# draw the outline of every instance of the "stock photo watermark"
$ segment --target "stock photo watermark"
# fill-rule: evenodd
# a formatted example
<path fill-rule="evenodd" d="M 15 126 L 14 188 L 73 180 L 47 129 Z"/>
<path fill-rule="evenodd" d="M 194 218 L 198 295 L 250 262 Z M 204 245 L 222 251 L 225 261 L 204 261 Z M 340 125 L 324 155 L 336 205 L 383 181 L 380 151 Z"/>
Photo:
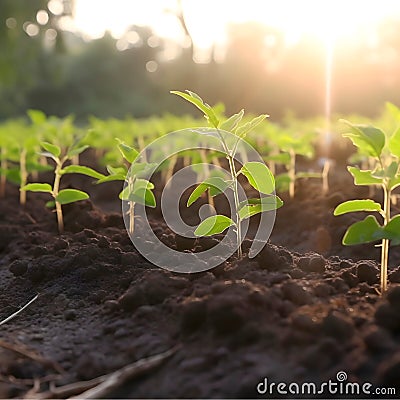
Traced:
<path fill-rule="evenodd" d="M 312 395 L 329 396 L 333 395 L 338 396 L 367 396 L 396 396 L 397 394 L 396 388 L 390 387 L 378 387 L 369 382 L 364 382 L 362 383 L 349 381 L 347 373 L 343 371 L 339 371 L 336 375 L 335 379 L 330 379 L 321 383 L 309 382 L 298 383 L 296 382 L 275 382 L 271 381 L 266 377 L 258 383 L 256 389 L 258 394 L 264 396 L 267 398 L 278 395 L 296 395 L 303 396 Z"/>
<path fill-rule="evenodd" d="M 275 221 L 276 209 L 283 204 L 274 193 L 274 185 L 260 193 L 258 199 L 248 199 L 245 191 L 236 177 L 241 173 L 249 178 L 254 187 L 253 177 L 256 173 L 250 170 L 256 166 L 268 172 L 260 154 L 247 142 L 234 134 L 209 128 L 205 129 L 198 128 L 172 132 L 150 143 L 132 164 L 127 176 L 124 190 L 127 190 L 128 183 L 143 162 L 144 153 L 152 155 L 150 167 L 141 172 L 141 178 L 148 181 L 161 165 L 181 152 L 188 151 L 217 153 L 230 161 L 231 170 L 229 171 L 211 162 L 198 164 L 201 171 L 208 171 L 200 179 L 212 190 L 216 190 L 225 196 L 232 218 L 215 215 L 215 209 L 209 207 L 201 208 L 199 214 L 202 221 L 213 216 L 230 222 L 223 227 L 224 237 L 217 245 L 207 250 L 196 253 L 178 251 L 165 245 L 153 232 L 147 214 L 144 200 L 135 204 L 135 218 L 140 218 L 142 223 L 139 235 L 131 230 L 132 202 L 122 200 L 122 210 L 126 227 L 130 238 L 135 247 L 147 260 L 161 268 L 180 273 L 194 273 L 212 269 L 241 249 L 241 245 L 246 235 L 249 225 L 248 218 L 257 212 L 259 216 L 258 227 L 248 255 L 251 259 L 260 252 L 269 238 Z M 196 227 L 187 224 L 182 217 L 179 201 L 187 190 L 200 185 L 199 178 L 194 180 L 193 165 L 188 165 L 171 175 L 161 194 L 160 209 L 164 220 L 170 230 L 176 234 L 189 238 L 196 238 Z M 265 174 L 262 182 L 273 181 L 271 175 Z M 219 225 L 217 219 L 215 225 Z"/>

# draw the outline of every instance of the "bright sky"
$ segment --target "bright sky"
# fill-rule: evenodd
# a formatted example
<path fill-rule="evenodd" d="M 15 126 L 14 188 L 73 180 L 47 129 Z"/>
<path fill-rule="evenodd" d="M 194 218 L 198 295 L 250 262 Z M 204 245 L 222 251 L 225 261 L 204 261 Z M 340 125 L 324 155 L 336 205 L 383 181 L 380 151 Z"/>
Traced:
<path fill-rule="evenodd" d="M 371 26 L 388 17 L 400 16 L 400 0 L 244 0 L 181 0 L 188 27 L 198 48 L 207 48 L 214 44 L 224 44 L 226 27 L 230 23 L 237 23 L 249 21 L 263 22 L 284 32 L 288 42 L 295 42 L 302 34 L 314 34 L 329 42 L 339 37 L 349 35 L 363 27 Z M 101 37 L 105 30 L 110 30 L 114 37 L 120 38 L 129 25 L 150 25 L 157 35 L 179 41 L 183 40 L 182 31 L 177 20 L 172 14 L 167 12 L 168 9 L 176 9 L 177 0 L 76 0 L 74 26 L 90 38 Z"/>

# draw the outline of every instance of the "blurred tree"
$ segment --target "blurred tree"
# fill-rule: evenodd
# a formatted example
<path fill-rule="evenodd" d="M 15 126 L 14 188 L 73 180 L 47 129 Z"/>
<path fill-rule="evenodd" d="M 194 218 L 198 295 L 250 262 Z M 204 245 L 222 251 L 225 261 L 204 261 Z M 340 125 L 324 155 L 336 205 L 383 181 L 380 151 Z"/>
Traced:
<path fill-rule="evenodd" d="M 118 42 L 108 34 L 101 38 L 82 45 L 79 52 L 74 57 L 69 59 L 65 81 L 65 87 L 69 88 L 66 94 L 67 105 L 66 109 L 80 117 L 90 114 L 105 117 L 113 116 L 118 117 L 123 117 L 128 114 L 132 114 L 136 116 L 145 116 L 152 112 L 156 111 L 156 99 L 155 86 L 151 78 L 152 68 L 157 68 L 157 55 L 159 48 L 149 46 L 148 41 L 154 36 L 150 28 L 133 26 L 125 35 L 129 37 L 129 33 L 136 32 L 138 39 L 134 45 L 128 46 L 122 50 L 117 50 Z M 120 39 L 124 45 L 124 37 Z"/>
<path fill-rule="evenodd" d="M 44 65 L 42 61 L 45 41 L 52 40 L 55 44 L 60 38 L 57 22 L 58 18 L 65 13 L 69 0 L 53 0 L 49 2 L 45 0 L 1 0 L 0 5 L 0 51 L 2 55 L 0 59 L 0 118 L 24 112 L 29 91 L 37 82 L 37 78 L 40 74 L 40 65 Z M 53 13 L 49 10 L 48 5 L 53 6 Z M 58 3 L 58 10 L 54 9 Z"/>

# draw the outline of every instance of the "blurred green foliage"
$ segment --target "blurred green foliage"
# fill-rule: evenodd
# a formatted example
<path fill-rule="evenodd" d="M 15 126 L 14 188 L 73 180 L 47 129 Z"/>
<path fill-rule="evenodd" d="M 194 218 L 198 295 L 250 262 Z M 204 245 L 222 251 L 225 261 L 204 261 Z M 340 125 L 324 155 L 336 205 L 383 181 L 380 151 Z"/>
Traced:
<path fill-rule="evenodd" d="M 215 48 L 208 63 L 195 63 L 191 56 L 192 49 L 181 49 L 173 59 L 164 56 L 169 45 L 163 38 L 158 38 L 157 45 L 150 46 L 148 39 L 154 36 L 150 28 L 133 26 L 129 29 L 140 39 L 122 50 L 117 50 L 117 41 L 107 33 L 102 39 L 86 41 L 78 35 L 60 29 L 60 22 L 64 15 L 53 15 L 48 9 L 48 0 L 0 0 L 0 119 L 25 115 L 27 108 L 40 109 L 51 115 L 64 116 L 73 113 L 78 121 L 86 120 L 89 115 L 105 118 L 112 117 L 121 118 L 126 116 L 143 117 L 168 112 L 181 114 L 194 112 L 187 105 L 172 101 L 168 93 L 171 88 L 182 90 L 189 88 L 199 93 L 213 104 L 223 100 L 228 114 L 233 114 L 243 108 L 256 114 L 268 112 L 274 120 L 281 119 L 290 108 L 299 116 L 321 115 L 324 110 L 325 82 L 325 49 L 322 41 L 317 38 L 305 37 L 296 44 L 288 45 L 282 33 L 266 26 L 248 23 L 231 26 L 227 34 L 227 46 L 222 59 Z M 343 39 L 336 44 L 333 69 L 332 105 L 335 111 L 348 114 L 352 112 L 373 116 L 380 112 L 385 100 L 400 104 L 400 38 L 398 20 L 383 22 L 379 34 L 379 47 L 362 41 Z M 48 11 L 49 22 L 42 25 L 36 23 L 36 12 L 42 9 Z M 36 27 L 38 34 L 29 36 L 25 28 L 30 20 Z M 73 9 L 73 0 L 63 0 L 66 10 Z M 157 70 L 150 72 L 145 67 L 152 61 Z M 57 36 L 49 41 L 50 35 Z"/>

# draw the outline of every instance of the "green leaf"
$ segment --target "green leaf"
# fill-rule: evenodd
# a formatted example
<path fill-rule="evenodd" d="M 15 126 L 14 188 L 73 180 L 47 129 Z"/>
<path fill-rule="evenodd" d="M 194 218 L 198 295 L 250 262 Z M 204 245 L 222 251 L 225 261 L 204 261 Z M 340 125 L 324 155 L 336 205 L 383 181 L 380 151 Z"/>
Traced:
<path fill-rule="evenodd" d="M 385 106 L 387 110 L 395 120 L 400 120 L 400 109 L 392 103 L 391 102 L 387 102 L 386 101 Z"/>
<path fill-rule="evenodd" d="M 51 209 L 53 209 L 55 206 L 55 201 L 53 200 L 46 202 L 45 207 Z"/>
<path fill-rule="evenodd" d="M 243 166 L 239 172 L 246 176 L 250 184 L 256 189 L 260 192 L 265 194 L 269 194 L 273 192 L 275 188 L 275 182 L 274 177 L 272 173 L 266 165 L 260 162 L 246 162 Z"/>
<path fill-rule="evenodd" d="M 342 243 L 345 245 L 353 245 L 373 242 L 384 238 L 383 228 L 379 224 L 374 216 L 368 216 L 363 220 L 355 223 L 350 226 L 347 230 L 343 238 Z"/>
<path fill-rule="evenodd" d="M 40 144 L 42 148 L 43 148 L 49 153 L 55 157 L 59 157 L 61 153 L 61 150 L 59 146 L 51 144 L 52 143 L 46 142 L 41 142 Z"/>
<path fill-rule="evenodd" d="M 34 125 L 40 125 L 46 122 L 46 117 L 45 113 L 40 110 L 29 109 L 27 112 L 28 115 Z"/>
<path fill-rule="evenodd" d="M 31 183 L 22 187 L 20 190 L 27 191 L 37 192 L 41 192 L 52 193 L 52 188 L 50 184 L 44 183 Z"/>
<path fill-rule="evenodd" d="M 289 153 L 280 153 L 278 154 L 272 155 L 265 157 L 265 160 L 269 161 L 273 161 L 280 164 L 287 165 L 290 163 L 290 157 Z"/>
<path fill-rule="evenodd" d="M 43 172 L 49 171 L 53 170 L 53 167 L 49 165 L 43 165 L 36 162 L 27 162 L 26 167 L 27 167 L 27 171 L 32 172 L 32 171 Z"/>
<path fill-rule="evenodd" d="M 17 168 L 13 168 L 5 171 L 6 176 L 8 181 L 15 184 L 20 185 L 21 183 L 21 177 L 20 170 Z"/>
<path fill-rule="evenodd" d="M 353 144 L 362 150 L 366 151 L 371 156 L 378 158 L 380 157 L 385 144 L 385 134 L 378 128 L 368 125 L 356 125 L 344 120 L 340 120 L 349 126 L 351 132 L 343 134 L 344 137 L 349 137 Z"/>
<path fill-rule="evenodd" d="M 235 114 L 230 117 L 220 125 L 220 129 L 223 130 L 231 132 L 234 132 L 242 119 L 244 114 L 244 110 L 242 109 L 239 113 Z"/>
<path fill-rule="evenodd" d="M 126 160 L 130 163 L 133 163 L 139 154 L 139 152 L 135 149 L 133 147 L 129 146 L 119 139 L 117 139 L 119 143 L 118 146 L 118 148 L 121 153 L 125 159 Z"/>
<path fill-rule="evenodd" d="M 178 91 L 172 91 L 169 93 L 175 94 L 181 97 L 194 105 L 203 112 L 206 118 L 213 127 L 218 128 L 219 124 L 219 121 L 212 108 L 206 103 L 202 100 L 200 96 L 193 92 L 186 90 L 187 93 L 182 92 Z"/>
<path fill-rule="evenodd" d="M 223 192 L 229 187 L 230 183 L 219 177 L 212 177 L 207 179 L 203 182 L 198 185 L 191 194 L 187 202 L 187 207 L 193 204 L 208 188 L 211 196 L 215 196 Z"/>
<path fill-rule="evenodd" d="M 388 145 L 390 152 L 397 157 L 400 158 L 400 126 L 391 137 L 390 137 Z"/>
<path fill-rule="evenodd" d="M 383 183 L 383 179 L 374 177 L 371 170 L 361 170 L 356 167 L 348 167 L 348 171 L 350 172 L 354 179 L 354 184 L 357 185 L 378 185 Z"/>
<path fill-rule="evenodd" d="M 107 182 L 116 181 L 125 181 L 126 179 L 126 175 L 124 174 L 117 174 L 113 175 L 109 175 L 104 177 L 104 178 L 100 179 L 95 183 L 98 184 L 99 184 Z"/>
<path fill-rule="evenodd" d="M 381 213 L 383 211 L 380 204 L 372 200 L 366 199 L 368 200 L 352 200 L 344 202 L 340 204 L 336 207 L 334 211 L 334 215 L 336 216 L 351 212 L 368 211 Z"/>
<path fill-rule="evenodd" d="M 134 185 L 135 190 L 140 188 L 153 189 L 154 189 L 154 184 L 151 182 L 147 180 L 143 179 L 136 179 Z"/>
<path fill-rule="evenodd" d="M 102 179 L 106 176 L 96 171 L 91 168 L 84 166 L 74 165 L 70 165 L 62 169 L 62 174 L 70 174 L 75 173 L 84 175 L 97 179 Z"/>
<path fill-rule="evenodd" d="M 269 116 L 265 114 L 263 114 L 259 116 L 241 126 L 237 129 L 236 134 L 240 137 L 245 137 L 248 132 L 252 131 L 252 130 Z"/>
<path fill-rule="evenodd" d="M 391 245 L 399 245 L 400 243 L 400 215 L 396 215 L 396 216 L 392 218 L 389 222 L 383 229 L 385 234 L 385 238 L 390 239 L 391 241 Z"/>
<path fill-rule="evenodd" d="M 210 236 L 216 234 L 221 233 L 226 230 L 229 226 L 235 225 L 234 221 L 230 218 L 223 215 L 214 215 L 216 216 L 211 216 L 202 221 L 196 229 L 194 233 L 197 236 Z"/>
<path fill-rule="evenodd" d="M 50 158 L 57 162 L 58 162 L 58 158 L 54 156 L 54 155 L 49 152 L 38 152 L 38 155 L 45 157 Z"/>
<path fill-rule="evenodd" d="M 80 154 L 85 150 L 91 146 L 88 145 L 84 145 L 79 147 L 74 147 L 70 149 L 69 149 L 67 154 L 69 158 Z"/>
<path fill-rule="evenodd" d="M 113 167 L 109 165 L 107 165 L 106 170 L 107 168 L 107 171 L 110 175 L 125 174 L 126 176 L 127 170 L 125 167 Z"/>
<path fill-rule="evenodd" d="M 239 215 L 241 221 L 248 218 L 259 213 L 267 211 L 275 210 L 283 206 L 283 201 L 277 196 L 267 196 L 269 197 L 264 197 L 260 199 L 249 199 L 247 204 L 243 205 L 239 210 Z"/>
<path fill-rule="evenodd" d="M 387 177 L 391 179 L 395 178 L 395 177 L 397 174 L 399 167 L 399 163 L 395 161 L 391 161 L 393 162 L 387 167 L 385 172 Z"/>
<path fill-rule="evenodd" d="M 82 191 L 74 189 L 64 189 L 59 192 L 55 199 L 57 203 L 63 204 L 67 204 L 82 200 L 88 199 L 89 195 L 86 193 Z"/>
<path fill-rule="evenodd" d="M 154 163 L 148 164 L 135 162 L 130 168 L 129 172 L 130 176 L 135 176 L 139 173 L 149 168 L 153 168 L 155 165 Z"/>
<path fill-rule="evenodd" d="M 283 173 L 276 176 L 275 181 L 276 190 L 279 192 L 284 192 L 289 190 L 291 179 L 287 173 Z"/>
<path fill-rule="evenodd" d="M 399 176 L 395 178 L 390 180 L 389 187 L 390 190 L 392 190 L 399 186 L 400 186 L 400 176 Z"/>
<path fill-rule="evenodd" d="M 156 200 L 154 195 L 150 189 L 145 187 L 137 187 L 131 192 L 129 186 L 126 186 L 119 195 L 120 200 L 129 201 L 145 205 L 145 206 L 154 207 L 156 206 Z"/>

